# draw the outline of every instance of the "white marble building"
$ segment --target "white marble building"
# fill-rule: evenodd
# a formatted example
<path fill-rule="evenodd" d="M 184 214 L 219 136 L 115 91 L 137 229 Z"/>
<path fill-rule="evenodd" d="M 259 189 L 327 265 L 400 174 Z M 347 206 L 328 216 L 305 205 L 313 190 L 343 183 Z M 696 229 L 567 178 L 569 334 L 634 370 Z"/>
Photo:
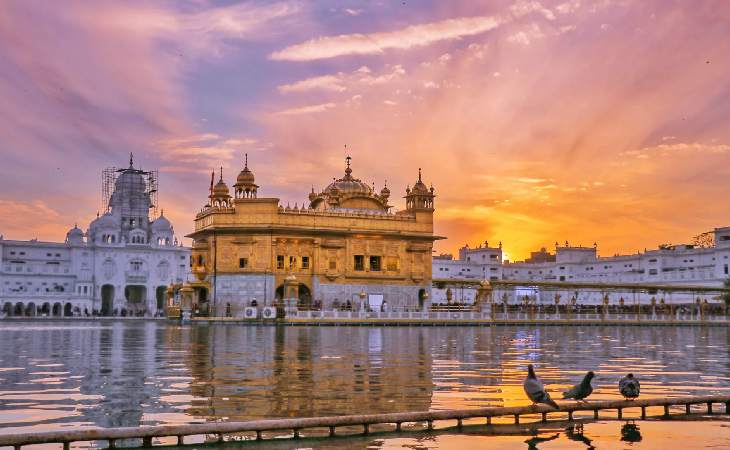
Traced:
<path fill-rule="evenodd" d="M 165 309 L 164 291 L 173 279 L 181 284 L 189 271 L 190 249 L 179 245 L 172 226 L 163 214 L 151 221 L 148 217 L 151 203 L 144 171 L 133 169 L 131 158 L 129 168 L 120 171 L 108 204 L 108 211 L 93 221 L 85 233 L 76 226 L 68 232 L 65 241 L 61 243 L 52 242 L 4 240 L 0 235 L 0 305 L 4 315 L 41 315 L 54 316 L 90 313 L 96 310 L 103 315 L 112 315 L 116 309 L 120 314 L 123 309 L 133 314 L 146 310 L 149 317 Z"/>
<path fill-rule="evenodd" d="M 725 280 L 729 277 L 730 253 L 730 226 L 714 229 L 715 243 L 713 247 L 698 247 L 691 245 L 678 245 L 655 250 L 646 250 L 642 253 L 604 257 L 597 256 L 597 247 L 571 247 L 567 241 L 565 246 L 556 245 L 554 261 L 538 262 L 504 262 L 501 247 L 494 248 L 487 245 L 472 248 L 465 246 L 459 250 L 459 259 L 454 259 L 449 256 L 433 257 L 433 279 L 481 279 L 485 274 L 487 279 L 494 280 L 627 284 L 722 287 Z M 433 302 L 446 302 L 444 290 L 434 290 Z M 601 296 L 587 295 L 582 299 L 587 303 L 598 303 Z M 464 293 L 456 293 L 458 299 L 473 299 L 473 292 L 468 290 Z"/>

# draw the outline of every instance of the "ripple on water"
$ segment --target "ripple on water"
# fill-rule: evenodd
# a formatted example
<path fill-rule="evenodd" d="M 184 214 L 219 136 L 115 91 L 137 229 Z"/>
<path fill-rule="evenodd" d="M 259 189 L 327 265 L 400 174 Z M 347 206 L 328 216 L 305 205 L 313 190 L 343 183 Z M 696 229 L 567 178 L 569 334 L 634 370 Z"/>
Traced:
<path fill-rule="evenodd" d="M 212 325 L 196 327 L 169 326 L 159 323 L 111 323 L 102 326 L 74 327 L 39 321 L 23 326 L 0 324 L 0 339 L 15 345 L 0 347 L 0 433 L 84 426 L 111 427 L 353 414 L 528 405 L 522 387 L 527 365 L 532 363 L 547 389 L 559 398 L 559 392 L 580 381 L 587 370 L 596 372 L 594 400 L 620 399 L 616 386 L 619 378 L 631 371 L 642 381 L 642 397 L 730 394 L 730 379 L 726 369 L 730 361 L 726 348 L 730 333 L 727 328 L 541 327 L 385 327 L 257 327 Z M 508 447 L 535 438 L 542 448 L 565 448 L 576 435 L 561 429 L 540 429 L 535 436 L 468 436 L 444 434 L 419 438 L 385 438 L 381 448 L 419 447 L 460 448 L 488 445 L 492 448 Z M 587 423 L 582 433 L 607 448 L 621 443 L 619 422 Z M 664 438 L 657 429 L 682 442 L 685 424 L 639 422 L 645 440 L 660 449 Z M 710 435 L 724 429 L 725 424 L 702 425 Z M 555 440 L 538 441 L 556 434 Z"/>

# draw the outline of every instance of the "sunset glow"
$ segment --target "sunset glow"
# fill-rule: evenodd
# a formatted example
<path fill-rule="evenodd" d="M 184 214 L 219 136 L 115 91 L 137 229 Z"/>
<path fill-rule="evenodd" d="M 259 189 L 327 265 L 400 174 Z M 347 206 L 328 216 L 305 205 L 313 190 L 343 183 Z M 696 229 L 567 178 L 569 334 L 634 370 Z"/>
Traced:
<path fill-rule="evenodd" d="M 465 244 L 501 243 L 510 259 L 523 259 L 543 247 L 553 252 L 556 242 L 598 247 L 599 256 L 633 253 L 665 243 L 689 243 L 696 234 L 730 224 L 726 199 L 730 184 L 730 10 L 728 2 L 594 1 L 567 0 L 340 2 L 316 1 L 63 1 L 12 0 L 0 2 L 0 228 L 3 238 L 60 241 L 76 222 L 83 230 L 101 209 L 101 171 L 108 166 L 124 167 L 133 151 L 136 167 L 160 170 L 160 205 L 180 236 L 192 232 L 194 215 L 207 201 L 211 171 L 223 167 L 223 179 L 231 186 L 244 164 L 244 154 L 259 186 L 259 197 L 278 197 L 284 205 L 306 204 L 310 189 L 320 190 L 344 171 L 346 154 L 352 156 L 353 175 L 381 190 L 386 180 L 396 209 L 403 209 L 406 185 L 416 182 L 421 167 L 425 184 L 435 187 L 435 234 L 449 238 L 435 243 L 436 253 L 454 253 Z"/>

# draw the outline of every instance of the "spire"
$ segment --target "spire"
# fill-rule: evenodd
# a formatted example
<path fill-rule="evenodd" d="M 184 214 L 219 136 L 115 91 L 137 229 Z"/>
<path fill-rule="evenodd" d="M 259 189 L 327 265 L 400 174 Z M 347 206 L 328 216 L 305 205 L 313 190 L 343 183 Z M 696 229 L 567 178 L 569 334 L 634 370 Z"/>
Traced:
<path fill-rule="evenodd" d="M 344 178 L 345 180 L 349 180 L 353 177 L 351 177 L 352 170 L 350 167 L 350 161 L 352 158 L 348 155 L 346 158 L 347 166 L 345 172 L 346 174 Z"/>
<path fill-rule="evenodd" d="M 220 167 L 220 179 L 222 182 L 222 167 Z"/>
<path fill-rule="evenodd" d="M 247 152 L 245 155 L 245 168 L 247 168 Z"/>
<path fill-rule="evenodd" d="M 418 182 L 420 183 L 422 182 L 421 177 L 421 168 L 419 168 L 419 178 Z"/>
<path fill-rule="evenodd" d="M 133 154 L 134 153 L 130 152 L 130 168 L 133 167 Z"/>

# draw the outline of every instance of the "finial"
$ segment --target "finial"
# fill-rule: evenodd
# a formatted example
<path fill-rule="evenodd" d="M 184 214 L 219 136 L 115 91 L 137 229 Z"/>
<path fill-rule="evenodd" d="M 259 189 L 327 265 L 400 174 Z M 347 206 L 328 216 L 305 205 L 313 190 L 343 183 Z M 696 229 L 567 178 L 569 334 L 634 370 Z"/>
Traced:
<path fill-rule="evenodd" d="M 222 167 L 220 167 L 220 178 L 222 181 Z"/>
<path fill-rule="evenodd" d="M 312 191 L 310 192 L 315 193 L 313 185 L 312 186 Z"/>
<path fill-rule="evenodd" d="M 384 187 L 387 188 L 387 180 L 384 180 Z"/>
<path fill-rule="evenodd" d="M 421 182 L 421 168 L 419 168 L 419 182 Z"/>
<path fill-rule="evenodd" d="M 133 154 L 134 153 L 130 152 L 130 167 L 133 167 Z"/>
<path fill-rule="evenodd" d="M 247 152 L 245 155 L 245 168 L 247 168 Z"/>
<path fill-rule="evenodd" d="M 164 214 L 164 209 L 161 209 L 160 217 L 162 217 Z"/>
<path fill-rule="evenodd" d="M 350 168 L 350 161 L 352 158 L 348 155 L 346 158 L 347 164 L 347 168 Z"/>

